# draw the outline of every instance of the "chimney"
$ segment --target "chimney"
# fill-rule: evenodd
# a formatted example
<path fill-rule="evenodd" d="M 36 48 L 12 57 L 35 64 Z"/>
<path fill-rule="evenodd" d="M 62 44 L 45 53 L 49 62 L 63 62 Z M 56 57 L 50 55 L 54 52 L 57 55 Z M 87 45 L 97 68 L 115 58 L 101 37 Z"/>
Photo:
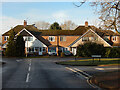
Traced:
<path fill-rule="evenodd" d="M 27 22 L 28 21 L 24 20 L 24 26 L 27 26 Z"/>
<path fill-rule="evenodd" d="M 85 27 L 88 27 L 88 21 L 85 21 Z"/>

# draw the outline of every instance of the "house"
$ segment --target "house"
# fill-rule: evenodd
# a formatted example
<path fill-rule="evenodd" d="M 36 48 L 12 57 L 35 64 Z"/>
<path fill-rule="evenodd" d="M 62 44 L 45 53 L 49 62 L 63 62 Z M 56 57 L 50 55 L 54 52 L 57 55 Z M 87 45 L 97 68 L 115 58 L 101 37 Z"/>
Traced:
<path fill-rule="evenodd" d="M 56 53 L 58 56 L 58 51 L 62 51 L 62 52 L 66 51 L 70 51 L 71 52 L 75 55 L 76 55 L 77 47 L 80 44 L 84 44 L 84 43 L 89 41 L 99 43 L 104 45 L 104 47 L 116 47 L 120 46 L 120 34 L 114 32 L 109 30 L 101 30 L 97 28 L 94 26 L 89 26 L 87 21 L 86 21 L 84 26 L 80 26 L 78 27 L 74 30 L 39 30 L 33 25 L 27 25 L 27 23 L 24 19 L 24 24 L 22 25 L 18 25 L 15 27 L 13 29 L 14 30 L 16 35 L 22 35 L 25 41 L 25 53 L 28 54 L 34 54 L 43 55 L 47 53 L 49 54 L 54 53 Z M 10 30 L 2 35 L 2 42 L 3 46 L 2 47 L 4 52 L 7 46 L 7 41 L 9 37 L 9 34 L 12 29 Z"/>

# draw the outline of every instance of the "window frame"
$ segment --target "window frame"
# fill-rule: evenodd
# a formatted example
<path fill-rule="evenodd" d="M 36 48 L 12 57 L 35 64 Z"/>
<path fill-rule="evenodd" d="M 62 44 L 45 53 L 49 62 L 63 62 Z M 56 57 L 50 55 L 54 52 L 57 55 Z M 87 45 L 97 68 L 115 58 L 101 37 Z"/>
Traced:
<path fill-rule="evenodd" d="M 66 36 L 60 36 L 60 41 L 66 41 Z"/>
<path fill-rule="evenodd" d="M 49 36 L 48 39 L 50 42 L 55 42 L 55 36 Z M 51 38 L 52 38 L 52 39 L 51 40 Z"/>
<path fill-rule="evenodd" d="M 113 36 L 112 39 L 112 41 L 117 41 L 116 38 L 116 36 Z"/>
<path fill-rule="evenodd" d="M 82 37 L 82 41 L 90 41 L 89 38 L 90 37 Z M 86 38 L 88 39 L 85 39 Z"/>
<path fill-rule="evenodd" d="M 8 41 L 9 37 L 10 36 L 4 36 L 4 41 Z"/>

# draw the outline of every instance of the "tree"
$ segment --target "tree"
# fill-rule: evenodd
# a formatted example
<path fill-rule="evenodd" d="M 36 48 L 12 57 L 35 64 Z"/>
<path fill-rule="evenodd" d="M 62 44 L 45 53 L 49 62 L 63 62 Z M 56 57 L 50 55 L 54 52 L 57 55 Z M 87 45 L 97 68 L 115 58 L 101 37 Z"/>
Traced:
<path fill-rule="evenodd" d="M 37 28 L 42 30 L 49 29 L 50 25 L 50 23 L 43 21 L 37 21 L 39 22 L 35 22 L 35 24 L 37 27 Z"/>
<path fill-rule="evenodd" d="M 22 36 L 20 35 L 18 35 L 16 41 L 16 56 L 24 56 L 25 50 L 25 41 L 24 41 Z"/>
<path fill-rule="evenodd" d="M 15 56 L 16 55 L 16 51 L 15 40 L 15 34 L 14 30 L 11 30 L 8 41 L 7 47 L 5 52 L 6 56 Z"/>
<path fill-rule="evenodd" d="M 120 31 L 119 32 L 118 27 L 120 29 L 120 23 L 119 25 L 120 21 L 120 2 L 115 0 L 112 0 L 112 2 L 100 2 L 100 0 L 96 0 L 96 2 L 91 2 L 90 5 L 91 6 L 98 8 L 97 10 L 96 8 L 97 13 L 99 14 L 99 18 L 101 21 L 102 26 L 105 28 L 112 29 L 116 29 L 114 30 L 118 33 L 120 33 Z M 78 5 L 74 4 L 75 6 L 80 7 L 82 6 L 80 5 L 82 5 L 88 0 L 85 0 Z"/>
<path fill-rule="evenodd" d="M 54 22 L 50 27 L 51 30 L 62 30 L 62 29 L 57 22 Z"/>
<path fill-rule="evenodd" d="M 62 24 L 61 25 L 62 30 L 74 30 L 77 26 L 75 23 L 70 20 L 69 20 L 67 21 L 66 21 Z"/>

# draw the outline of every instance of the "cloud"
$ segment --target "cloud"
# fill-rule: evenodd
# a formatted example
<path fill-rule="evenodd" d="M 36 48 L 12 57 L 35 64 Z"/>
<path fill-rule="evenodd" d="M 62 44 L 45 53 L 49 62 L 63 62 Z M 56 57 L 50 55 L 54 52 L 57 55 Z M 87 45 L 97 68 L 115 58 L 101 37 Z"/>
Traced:
<path fill-rule="evenodd" d="M 0 25 L 0 30 L 1 28 L 0 33 L 1 34 L 2 34 L 9 30 L 10 30 L 11 27 L 15 27 L 17 25 L 22 25 L 23 24 L 23 20 L 18 19 L 11 17 L 6 16 L 2 16 L 1 18 L 0 16 L 0 20 L 2 20 L 2 25 Z"/>
<path fill-rule="evenodd" d="M 66 20 L 68 20 L 69 16 L 65 13 L 67 12 L 61 11 L 57 12 L 56 12 L 52 14 L 52 17 L 58 22 L 62 23 Z"/>

